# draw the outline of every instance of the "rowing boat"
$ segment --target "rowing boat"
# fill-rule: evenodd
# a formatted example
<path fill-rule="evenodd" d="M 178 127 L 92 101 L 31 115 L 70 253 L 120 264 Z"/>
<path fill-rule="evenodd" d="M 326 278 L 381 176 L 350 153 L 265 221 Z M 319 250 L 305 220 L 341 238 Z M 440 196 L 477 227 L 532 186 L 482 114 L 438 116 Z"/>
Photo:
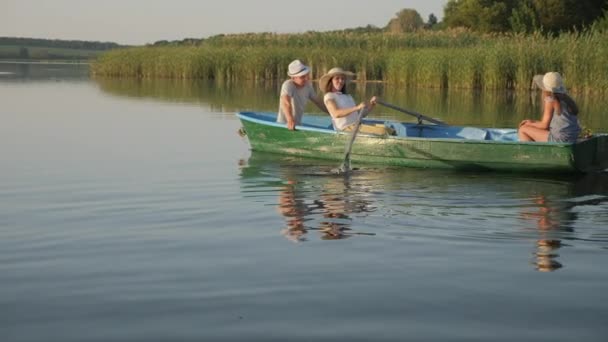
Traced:
<path fill-rule="evenodd" d="M 574 143 L 554 143 L 522 142 L 518 141 L 516 128 L 484 128 L 403 122 L 365 119 L 363 123 L 387 125 L 395 130 L 396 136 L 382 136 L 360 133 L 354 143 L 350 157 L 352 162 L 410 167 L 467 170 L 484 170 L 518 172 L 574 173 L 598 171 L 608 169 L 608 134 L 599 134 L 587 139 L 582 139 Z M 304 116 L 302 124 L 296 127 L 295 131 L 287 130 L 285 124 L 276 122 L 276 113 L 262 112 L 239 112 L 237 115 L 242 124 L 252 150 L 305 157 L 327 159 L 339 161 L 344 159 L 344 148 L 352 134 L 345 132 L 338 132 L 333 129 L 330 117 L 309 114 Z"/>

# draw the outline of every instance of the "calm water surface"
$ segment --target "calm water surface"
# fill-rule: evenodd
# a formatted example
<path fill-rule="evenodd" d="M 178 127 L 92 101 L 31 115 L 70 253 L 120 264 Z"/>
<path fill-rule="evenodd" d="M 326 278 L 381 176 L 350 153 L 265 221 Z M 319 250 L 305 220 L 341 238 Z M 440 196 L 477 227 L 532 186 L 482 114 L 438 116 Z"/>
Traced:
<path fill-rule="evenodd" d="M 246 88 L 167 81 L 89 80 L 85 67 L 52 65 L 24 66 L 0 64 L 0 331 L 1 341 L 574 341 L 604 341 L 608 333 L 608 175 L 599 174 L 576 177 L 543 177 L 538 175 L 480 174 L 361 166 L 351 177 L 320 176 L 337 165 L 322 161 L 298 159 L 249 152 L 247 142 L 235 133 L 240 126 L 233 112 L 240 109 L 273 109 L 275 86 Z M 442 113 L 453 121 L 512 124 L 525 114 L 505 115 L 509 103 L 526 108 L 526 104 L 484 96 L 483 103 L 448 106 Z M 487 116 L 455 116 L 469 106 L 481 106 Z M 422 105 L 426 95 L 420 90 L 415 100 Z M 602 120 L 592 126 L 602 128 Z"/>

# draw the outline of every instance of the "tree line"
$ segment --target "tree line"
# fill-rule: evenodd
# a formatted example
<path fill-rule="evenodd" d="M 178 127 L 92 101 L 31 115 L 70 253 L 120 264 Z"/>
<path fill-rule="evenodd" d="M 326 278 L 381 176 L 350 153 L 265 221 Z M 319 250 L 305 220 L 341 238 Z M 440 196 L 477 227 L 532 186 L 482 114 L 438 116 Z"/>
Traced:
<path fill-rule="evenodd" d="M 608 6 L 608 1 L 604 0 L 450 0 L 444 8 L 444 23 L 446 27 L 465 27 L 480 32 L 522 32 L 526 33 L 540 31 L 556 34 L 561 32 L 586 29 L 596 22 L 606 28 L 606 21 Z"/>
<path fill-rule="evenodd" d="M 597 29 L 608 30 L 608 1 L 604 0 L 449 0 L 444 9 L 444 19 L 440 23 L 434 14 L 430 14 L 426 23 L 415 9 L 403 9 L 392 18 L 383 30 L 391 33 L 412 32 L 422 29 L 432 29 L 439 30 L 448 28 L 466 28 L 475 32 L 486 33 L 524 33 L 543 32 L 547 34 L 558 34 L 562 32 L 580 31 L 595 25 Z"/>
<path fill-rule="evenodd" d="M 33 38 L 8 37 L 0 37 L 0 46 L 21 46 L 36 47 L 61 48 L 87 50 L 96 50 L 103 51 L 117 48 L 126 47 L 126 46 L 111 42 L 88 41 L 74 40 L 45 39 Z"/>
<path fill-rule="evenodd" d="M 390 33 L 394 34 L 416 32 L 423 30 L 442 30 L 460 28 L 464 28 L 476 33 L 524 33 L 529 34 L 539 32 L 546 34 L 554 35 L 565 32 L 581 31 L 587 29 L 608 31 L 608 0 L 449 0 L 444 9 L 443 21 L 439 21 L 438 17 L 432 12 L 425 21 L 415 9 L 407 8 L 400 10 L 383 28 L 372 25 L 325 32 L 308 31 L 304 34 L 314 34 L 359 33 L 363 34 Z M 205 38 L 186 38 L 182 40 L 169 41 L 165 40 L 158 41 L 147 46 L 197 46 L 224 40 L 232 35 L 221 34 Z M 265 32 L 251 35 L 277 35 L 270 32 Z"/>

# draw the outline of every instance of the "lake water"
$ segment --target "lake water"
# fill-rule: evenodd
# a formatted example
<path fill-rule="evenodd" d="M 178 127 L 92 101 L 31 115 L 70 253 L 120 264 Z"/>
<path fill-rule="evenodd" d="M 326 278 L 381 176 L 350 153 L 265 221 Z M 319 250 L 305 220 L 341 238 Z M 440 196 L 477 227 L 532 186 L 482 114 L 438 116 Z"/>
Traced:
<path fill-rule="evenodd" d="M 542 341 L 605 341 L 608 334 L 608 174 L 571 177 L 454 172 L 361 166 L 350 178 L 318 175 L 337 166 L 329 162 L 251 153 L 245 140 L 236 134 L 240 125 L 233 112 L 242 109 L 274 110 L 278 85 L 222 85 L 184 81 L 90 80 L 85 66 L 49 65 L 17 65 L 0 63 L 0 340 L 5 341 Z M 356 93 L 381 93 L 388 101 L 457 123 L 508 126 L 539 111 L 533 95 L 507 94 L 436 93 L 432 90 L 400 91 L 380 85 L 358 86 Z M 590 116 L 588 126 L 598 131 L 608 127 L 599 103 L 582 102 Z M 400 114 L 380 112 L 376 115 L 397 118 Z"/>

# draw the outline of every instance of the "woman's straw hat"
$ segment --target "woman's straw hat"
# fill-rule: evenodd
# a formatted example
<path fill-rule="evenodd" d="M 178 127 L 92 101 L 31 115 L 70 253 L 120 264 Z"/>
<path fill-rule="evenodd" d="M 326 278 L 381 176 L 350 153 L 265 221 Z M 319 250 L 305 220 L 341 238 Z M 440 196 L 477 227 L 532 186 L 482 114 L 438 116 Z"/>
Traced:
<path fill-rule="evenodd" d="M 554 93 L 558 93 L 565 94 L 567 91 L 563 83 L 562 76 L 557 72 L 549 72 L 543 75 L 538 75 L 534 76 L 533 80 L 533 84 L 540 89 Z"/>
<path fill-rule="evenodd" d="M 355 75 L 355 73 L 348 71 L 343 70 L 342 68 L 337 67 L 331 69 L 324 75 L 320 78 L 319 83 L 319 87 L 322 92 L 326 92 L 328 87 L 328 85 L 332 78 L 337 75 L 342 75 L 346 77 L 348 79 L 352 79 Z"/>

